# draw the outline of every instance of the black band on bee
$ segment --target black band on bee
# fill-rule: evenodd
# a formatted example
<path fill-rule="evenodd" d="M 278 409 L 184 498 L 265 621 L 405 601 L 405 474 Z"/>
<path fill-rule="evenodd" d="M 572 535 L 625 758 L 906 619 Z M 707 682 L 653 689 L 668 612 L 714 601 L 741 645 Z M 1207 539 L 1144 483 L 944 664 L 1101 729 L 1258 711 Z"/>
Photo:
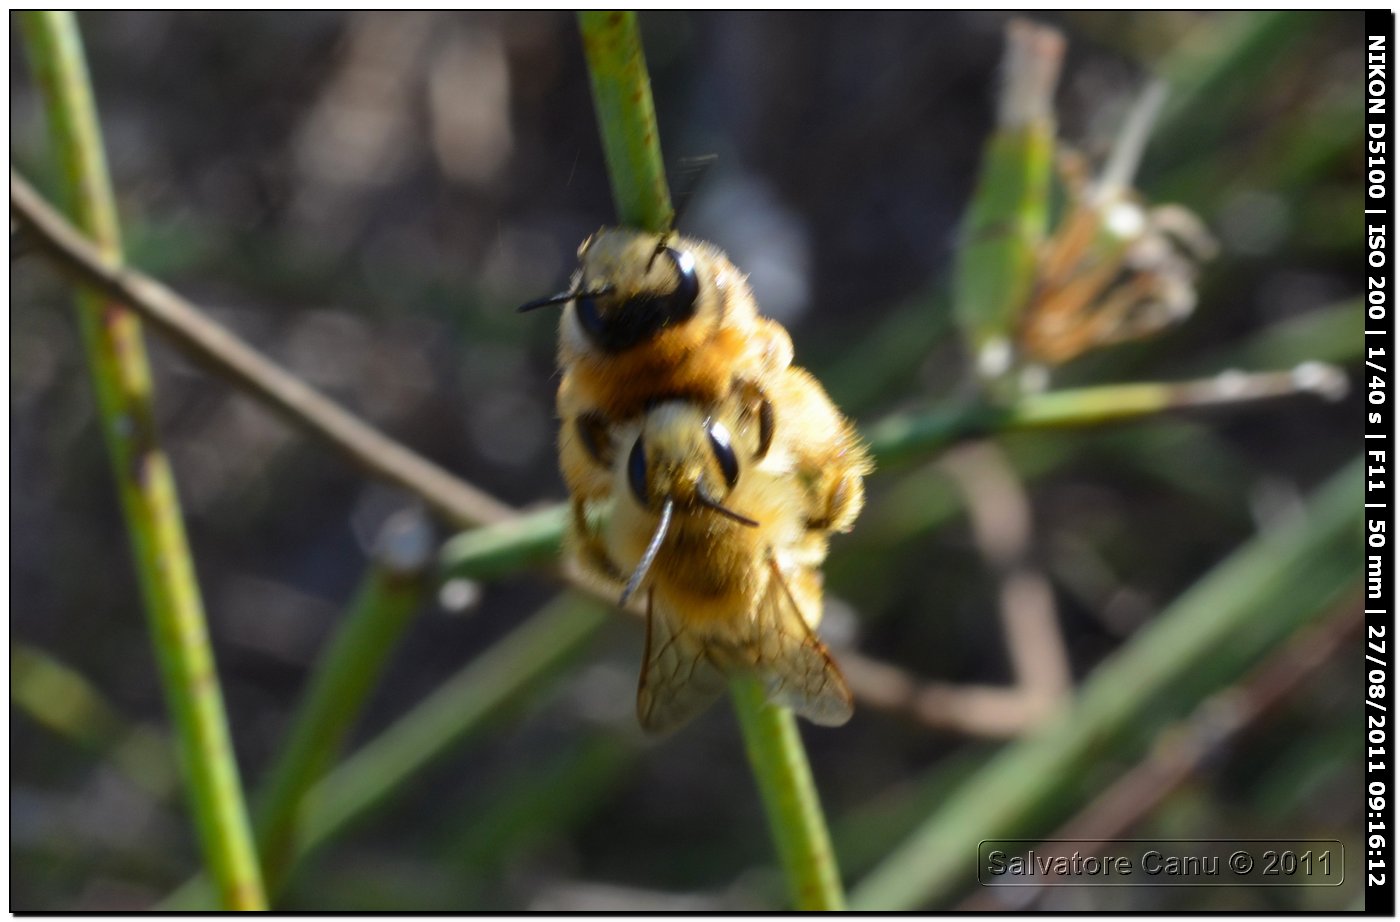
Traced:
<path fill-rule="evenodd" d="M 580 294 L 575 305 L 576 317 L 585 334 L 603 351 L 614 353 L 625 351 L 654 337 L 667 327 L 689 319 L 696 311 L 700 287 L 692 254 L 667 247 L 663 249 L 675 266 L 677 285 L 671 292 L 663 294 L 639 294 L 603 312 L 592 294 Z"/>
<path fill-rule="evenodd" d="M 706 420 L 705 427 L 711 449 L 731 490 L 736 485 L 739 475 L 739 463 L 733 449 L 731 436 L 726 427 L 718 422 Z"/>
<path fill-rule="evenodd" d="M 598 411 L 588 411 L 575 418 L 575 429 L 580 442 L 588 455 L 602 467 L 611 468 L 613 460 L 613 446 L 608 433 L 608 420 Z"/>
<path fill-rule="evenodd" d="M 640 435 L 632 447 L 627 464 L 628 483 L 638 501 L 644 508 L 649 505 L 647 483 L 647 468 L 644 444 L 644 439 Z"/>

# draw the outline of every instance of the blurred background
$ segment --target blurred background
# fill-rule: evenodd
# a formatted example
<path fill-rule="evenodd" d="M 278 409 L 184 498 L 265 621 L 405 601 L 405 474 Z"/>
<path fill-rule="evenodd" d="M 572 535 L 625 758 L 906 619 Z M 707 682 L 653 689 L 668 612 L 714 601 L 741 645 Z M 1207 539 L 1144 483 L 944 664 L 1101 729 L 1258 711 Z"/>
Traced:
<path fill-rule="evenodd" d="M 565 497 L 554 459 L 554 320 L 511 309 L 566 282 L 578 243 L 614 213 L 574 18 L 559 13 L 93 13 L 80 16 L 131 261 L 209 309 L 216 320 L 387 433 L 511 504 L 533 508 Z M 679 229 L 725 248 L 840 406 L 862 423 L 963 395 L 969 368 L 948 316 L 949 261 L 994 114 L 1004 14 L 641 14 L 665 158 L 719 154 Z M 1359 397 L 1335 404 L 1308 397 L 1104 429 L 1011 436 L 873 476 L 859 527 L 832 548 L 826 632 L 872 690 L 908 681 L 1004 687 L 1015 680 L 999 605 L 998 571 L 967 507 L 1018 508 L 1030 517 L 1023 550 L 1048 589 L 1070 674 L 1081 681 L 1206 572 L 1252 538 L 1295 516 L 1310 492 L 1355 455 Z M 759 909 L 781 904 L 782 886 L 732 714 L 723 704 L 669 739 L 644 740 L 632 714 L 642 630 L 619 614 L 564 668 L 529 685 L 505 714 L 448 751 L 298 868 L 282 904 L 294 909 Z M 1359 369 L 1362 14 L 1089 13 L 1046 17 L 1069 41 L 1057 103 L 1062 140 L 1100 158 L 1151 73 L 1173 85 L 1137 182 L 1153 202 L 1181 202 L 1205 219 L 1223 250 L 1203 271 L 1195 316 L 1158 338 L 1093 354 L 1056 372 L 1055 385 L 1192 378 L 1228 367 L 1285 369 L 1312 358 Z M 171 775 L 160 687 L 65 284 L 35 256 L 11 272 L 11 647 L 13 662 L 74 671 L 139 753 L 117 752 L 109 733 L 54 728 L 42 689 L 11 687 L 11 909 L 144 909 L 180 885 L 198 867 L 198 850 Z M 381 523 L 408 502 L 150 337 L 161 430 L 179 482 L 243 778 L 255 787 L 276 751 L 313 660 L 340 620 Z M 1120 836 L 1340 838 L 1361 853 L 1361 676 L 1347 655 L 1316 665 L 1303 686 L 1209 752 Z M 871 702 L 841 731 L 803 729 L 847 881 L 857 881 L 989 759 L 1016 728 L 957 727 L 893 702 Z M 535 573 L 442 593 L 410 626 L 350 743 L 369 741 L 553 597 L 557 588 Z M 1359 863 L 1340 889 L 1056 890 L 1033 905 L 1065 909 L 1347 909 L 1360 898 Z M 1107 744 L 1078 797 L 1056 800 L 1026 834 L 1046 836 L 1164 741 L 1153 736 L 1195 703 L 1166 700 L 1124 752 Z M 11 146 L 14 166 L 52 193 L 43 117 L 15 31 L 11 36 Z M 937 900 L 958 906 L 971 885 Z"/>

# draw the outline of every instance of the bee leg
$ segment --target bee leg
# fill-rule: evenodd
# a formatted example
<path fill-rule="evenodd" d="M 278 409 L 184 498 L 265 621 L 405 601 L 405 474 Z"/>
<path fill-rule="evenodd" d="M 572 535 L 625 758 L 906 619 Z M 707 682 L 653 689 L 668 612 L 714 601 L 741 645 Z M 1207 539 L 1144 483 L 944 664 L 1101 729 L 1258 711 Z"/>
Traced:
<path fill-rule="evenodd" d="M 771 447 L 775 430 L 775 419 L 773 405 L 762 388 L 757 383 L 747 379 L 735 379 L 732 384 L 731 394 L 735 395 L 741 404 L 739 419 L 741 429 L 755 432 L 756 446 L 752 459 L 756 461 L 764 458 Z"/>
<path fill-rule="evenodd" d="M 806 518 L 806 527 L 810 530 L 843 532 L 849 530 L 864 504 L 864 493 L 863 478 L 856 474 L 846 474 L 827 486 L 819 514 Z"/>
<path fill-rule="evenodd" d="M 575 418 L 574 423 L 579 442 L 589 456 L 601 467 L 611 469 L 613 462 L 614 451 L 609 431 L 608 421 L 604 415 L 596 411 L 586 411 Z"/>
<path fill-rule="evenodd" d="M 608 553 L 601 535 L 591 526 L 583 501 L 575 500 L 572 504 L 572 519 L 570 536 L 575 558 L 583 568 L 596 576 L 609 581 L 621 583 L 626 579 L 626 574 L 612 559 Z"/>

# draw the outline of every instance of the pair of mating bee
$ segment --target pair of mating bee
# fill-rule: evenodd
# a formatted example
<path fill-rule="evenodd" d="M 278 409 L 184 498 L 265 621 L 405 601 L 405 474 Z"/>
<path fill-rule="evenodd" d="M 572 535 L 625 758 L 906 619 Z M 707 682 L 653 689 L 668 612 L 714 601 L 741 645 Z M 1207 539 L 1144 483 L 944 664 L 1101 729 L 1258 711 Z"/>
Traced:
<path fill-rule="evenodd" d="M 647 731 L 664 732 L 689 720 L 722 692 L 730 675 L 750 673 L 763 679 L 771 699 L 824 726 L 843 724 L 852 715 L 852 699 L 840 672 L 815 633 L 822 614 L 822 565 L 831 533 L 849 530 L 864 501 L 863 477 L 872 467 L 867 451 L 815 378 L 793 363 L 792 339 L 780 324 L 759 314 L 746 280 L 719 249 L 700 241 L 617 228 L 594 233 L 579 249 L 579 268 L 568 291 L 521 306 L 521 311 L 562 304 L 559 344 L 560 463 L 573 509 L 565 547 L 586 574 L 621 590 L 621 603 L 643 591 L 648 629 L 637 702 L 638 719 Z"/>

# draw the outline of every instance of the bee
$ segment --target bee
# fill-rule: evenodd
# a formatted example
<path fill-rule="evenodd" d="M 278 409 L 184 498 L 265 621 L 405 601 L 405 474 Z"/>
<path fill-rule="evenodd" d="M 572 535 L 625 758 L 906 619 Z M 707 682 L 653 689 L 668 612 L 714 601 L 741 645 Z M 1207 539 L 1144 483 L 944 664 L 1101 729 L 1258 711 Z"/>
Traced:
<path fill-rule="evenodd" d="M 569 290 L 521 306 L 521 311 L 562 304 L 559 341 L 560 467 L 573 502 L 565 549 L 583 576 L 618 590 L 622 604 L 644 591 L 648 638 L 638 694 L 638 719 L 649 732 L 673 730 L 709 704 L 736 672 L 756 673 L 767 682 L 770 697 L 818 723 L 836 726 L 850 718 L 852 700 L 839 671 L 815 633 L 822 611 L 821 571 L 831 533 L 849 530 L 864 502 L 863 478 L 871 466 L 865 447 L 815 379 L 793 364 L 792 340 L 782 325 L 761 315 L 744 277 L 720 250 L 699 240 L 606 227 L 584 241 Z"/>
<path fill-rule="evenodd" d="M 585 240 L 578 250 L 579 267 L 568 290 L 521 306 L 524 311 L 562 304 L 558 354 L 561 379 L 556 406 L 562 424 L 560 440 L 561 467 L 570 493 L 578 499 L 606 496 L 613 459 L 606 453 L 611 428 L 637 417 L 659 399 L 689 400 L 706 407 L 719 403 L 744 382 L 757 382 L 792 363 L 792 341 L 783 326 L 759 314 L 747 281 L 722 252 L 708 243 L 671 234 L 660 235 L 623 228 L 603 228 Z"/>
<path fill-rule="evenodd" d="M 841 673 L 815 632 L 822 615 L 822 566 L 832 532 L 849 530 L 863 502 L 863 476 L 871 466 L 864 448 L 816 380 L 800 368 L 790 367 L 771 376 L 767 388 L 742 388 L 713 408 L 685 400 L 664 400 L 618 431 L 612 489 L 613 505 L 601 526 L 576 517 L 568 542 L 581 560 L 592 561 L 606 581 L 622 583 L 627 565 L 635 563 L 621 593 L 622 601 L 644 592 L 647 629 L 636 709 L 640 723 L 649 732 L 666 732 L 689 720 L 723 691 L 731 674 L 754 673 L 765 682 L 770 699 L 821 725 L 841 725 L 852 715 L 852 700 Z"/>

